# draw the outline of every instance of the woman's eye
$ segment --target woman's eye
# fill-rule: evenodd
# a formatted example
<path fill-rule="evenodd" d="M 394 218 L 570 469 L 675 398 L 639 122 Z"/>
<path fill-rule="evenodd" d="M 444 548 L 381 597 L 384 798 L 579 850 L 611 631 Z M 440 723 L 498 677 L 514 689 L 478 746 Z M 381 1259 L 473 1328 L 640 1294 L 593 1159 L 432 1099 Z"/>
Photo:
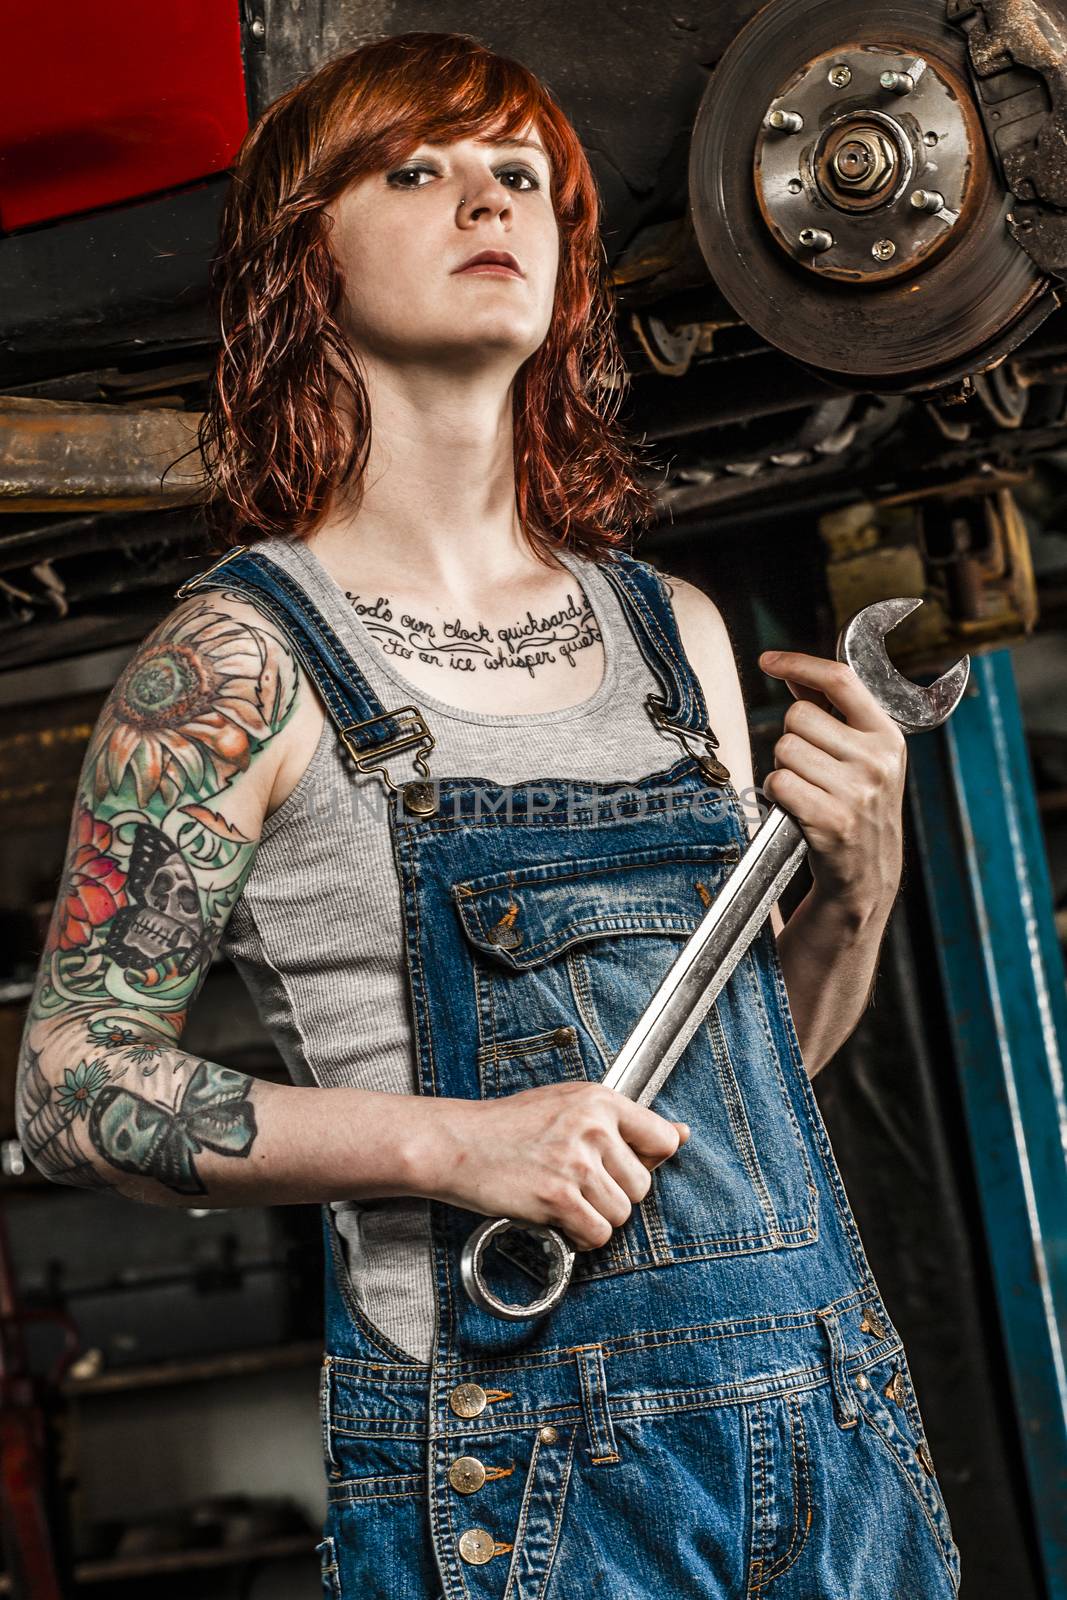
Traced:
<path fill-rule="evenodd" d="M 413 166 L 409 165 L 391 172 L 387 177 L 387 182 L 392 186 L 404 188 L 413 188 L 422 187 L 422 184 L 400 181 L 412 173 L 416 175 L 423 174 L 433 176 L 433 169 L 422 166 Z"/>
<path fill-rule="evenodd" d="M 525 179 L 528 189 L 536 189 L 540 187 L 539 179 L 535 173 L 524 167 L 509 167 L 503 169 L 499 169 L 496 175 L 503 181 L 507 177 L 513 176 Z"/>

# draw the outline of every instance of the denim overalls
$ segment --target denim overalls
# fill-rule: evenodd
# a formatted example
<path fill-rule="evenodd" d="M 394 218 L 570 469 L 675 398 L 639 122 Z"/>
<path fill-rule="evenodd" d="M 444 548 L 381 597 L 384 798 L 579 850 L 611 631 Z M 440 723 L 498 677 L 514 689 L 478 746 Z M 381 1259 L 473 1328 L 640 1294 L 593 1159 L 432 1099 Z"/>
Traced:
<path fill-rule="evenodd" d="M 577 1253 L 571 1285 L 558 1308 L 531 1321 L 505 1322 L 474 1307 L 461 1285 L 460 1252 L 480 1215 L 430 1200 L 437 1301 L 434 1358 L 427 1366 L 397 1347 L 359 1309 L 329 1205 L 324 1205 L 326 1334 L 320 1409 L 330 1508 L 319 1551 L 325 1595 L 346 1600 L 613 1600 L 954 1600 L 960 1561 L 927 1443 L 904 1349 L 872 1276 L 798 1046 L 772 927 L 766 922 L 653 1104 L 662 1116 L 690 1123 L 691 1139 L 653 1173 L 650 1193 L 603 1247 Z M 398 787 L 388 812 L 403 911 L 420 1093 L 480 1100 L 559 1080 L 599 1080 L 749 840 L 740 800 L 729 781 L 716 780 L 704 696 L 683 652 L 665 587 L 651 566 L 621 553 L 600 568 L 616 588 L 640 649 L 663 688 L 646 706 L 665 734 L 665 769 L 603 794 L 595 783 L 545 778 L 509 789 L 430 771 L 432 736 L 414 705 L 385 711 L 329 625 L 294 578 L 249 546 L 232 553 L 178 590 L 233 589 L 281 625 L 313 680 L 357 769 L 386 771 L 398 752 L 416 750 L 423 778 Z M 545 1283 L 545 1257 L 529 1235 L 510 1232 L 487 1257 L 496 1294 L 527 1303 Z"/>

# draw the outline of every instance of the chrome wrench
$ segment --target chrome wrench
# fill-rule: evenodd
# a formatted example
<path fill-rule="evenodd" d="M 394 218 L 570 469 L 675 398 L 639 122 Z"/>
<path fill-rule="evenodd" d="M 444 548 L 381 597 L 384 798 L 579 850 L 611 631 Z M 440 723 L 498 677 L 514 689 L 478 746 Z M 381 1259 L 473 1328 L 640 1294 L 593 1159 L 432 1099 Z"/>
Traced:
<path fill-rule="evenodd" d="M 774 805 L 624 1042 L 602 1083 L 646 1107 L 654 1098 L 805 856 L 808 843 L 795 817 Z M 553 1309 L 562 1299 L 572 1276 L 575 1253 L 558 1229 L 505 1217 L 485 1220 L 467 1238 L 461 1256 L 461 1277 L 468 1297 L 480 1308 L 504 1320 L 523 1321 Z M 836 658 L 848 664 L 905 734 L 938 727 L 955 711 L 968 682 L 970 659 L 967 655 L 928 686 L 915 685 L 894 667 L 885 652 L 885 635 L 923 602 L 919 598 L 907 597 L 877 601 L 858 612 L 838 634 Z M 485 1278 L 484 1255 L 493 1237 L 512 1229 L 537 1236 L 552 1259 L 552 1278 L 543 1296 L 522 1306 L 501 1300 L 492 1293 Z"/>

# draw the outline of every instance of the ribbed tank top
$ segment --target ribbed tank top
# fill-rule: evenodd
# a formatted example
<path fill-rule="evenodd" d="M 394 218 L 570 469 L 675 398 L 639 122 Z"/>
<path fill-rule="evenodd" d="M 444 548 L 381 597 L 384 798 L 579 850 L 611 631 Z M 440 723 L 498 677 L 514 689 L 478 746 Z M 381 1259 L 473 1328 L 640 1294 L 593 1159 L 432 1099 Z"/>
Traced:
<path fill-rule="evenodd" d="M 354 771 L 328 715 L 310 763 L 286 801 L 265 821 L 255 860 L 220 942 L 244 981 L 294 1083 L 418 1094 L 401 906 L 382 779 Z M 343 642 L 385 710 L 418 705 L 436 741 L 428 761 L 433 778 L 468 776 L 503 786 L 547 777 L 623 785 L 670 766 L 682 754 L 677 739 L 656 729 L 644 708 L 645 695 L 662 688 L 641 654 L 614 590 L 595 562 L 562 550 L 558 556 L 584 590 L 602 636 L 605 664 L 601 684 L 587 700 L 560 711 L 507 714 L 476 712 L 446 704 L 403 677 L 384 656 L 341 588 L 305 543 L 273 536 L 254 545 L 294 577 Z M 353 1289 L 364 1313 L 393 1341 L 418 1361 L 431 1361 L 435 1303 L 428 1200 L 400 1197 L 365 1202 L 333 1201 Z M 394 783 L 418 776 L 408 752 L 388 763 Z"/>

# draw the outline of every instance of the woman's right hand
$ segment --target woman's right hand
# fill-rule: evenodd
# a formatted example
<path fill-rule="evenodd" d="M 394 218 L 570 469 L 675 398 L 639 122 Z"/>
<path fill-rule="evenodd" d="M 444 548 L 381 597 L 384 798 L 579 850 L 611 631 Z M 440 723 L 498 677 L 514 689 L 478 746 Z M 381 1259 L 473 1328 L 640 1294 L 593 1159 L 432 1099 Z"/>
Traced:
<path fill-rule="evenodd" d="M 602 1084 L 571 1081 L 538 1086 L 489 1101 L 446 1098 L 425 1101 L 434 1114 L 427 1117 L 409 1192 L 452 1204 L 492 1218 L 503 1217 L 557 1227 L 577 1251 L 602 1247 L 651 1188 L 651 1170 L 673 1155 L 690 1135 L 686 1124 L 667 1119 Z"/>

